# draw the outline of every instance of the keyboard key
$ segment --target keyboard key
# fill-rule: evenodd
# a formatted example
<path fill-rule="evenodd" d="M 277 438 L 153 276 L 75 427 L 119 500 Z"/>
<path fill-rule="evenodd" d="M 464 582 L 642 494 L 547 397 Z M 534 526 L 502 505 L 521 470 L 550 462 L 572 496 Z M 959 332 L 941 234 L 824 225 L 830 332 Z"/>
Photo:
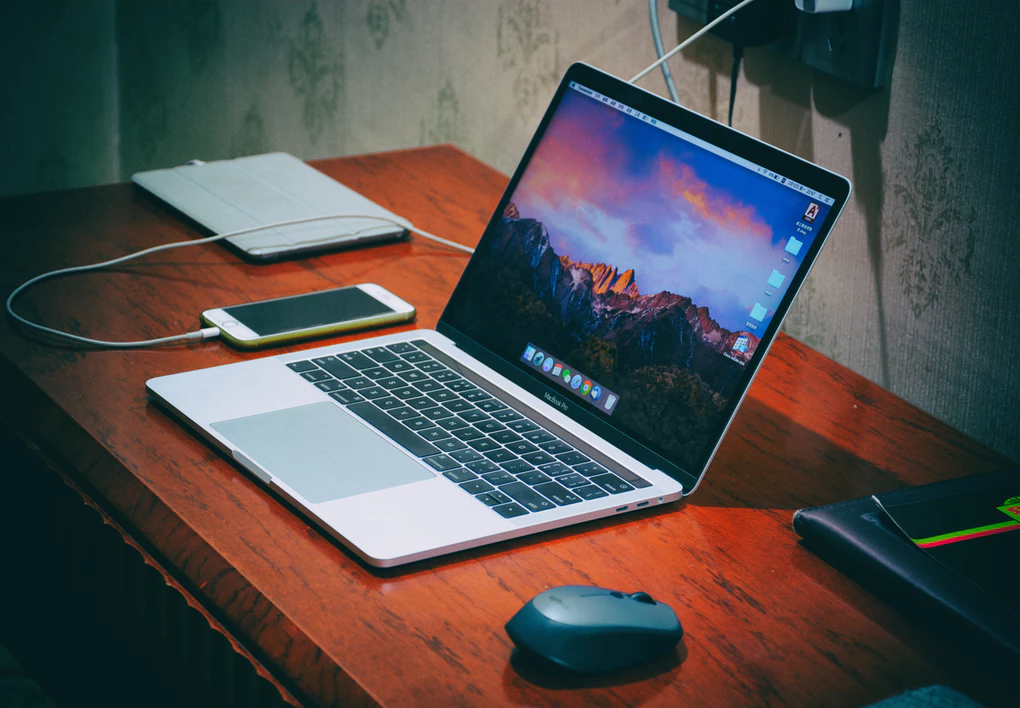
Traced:
<path fill-rule="evenodd" d="M 512 473 L 517 474 L 524 473 L 535 469 L 534 467 L 525 461 L 518 459 L 508 461 L 500 464 L 506 470 Z"/>
<path fill-rule="evenodd" d="M 589 484 L 589 480 L 577 473 L 571 473 L 559 476 L 555 479 L 558 483 L 569 489 L 584 486 Z"/>
<path fill-rule="evenodd" d="M 416 410 L 406 407 L 390 410 L 389 414 L 401 422 L 410 418 L 418 417 L 419 414 Z"/>
<path fill-rule="evenodd" d="M 534 423 L 525 419 L 518 420 L 507 423 L 507 427 L 518 433 L 523 434 L 527 432 L 537 430 L 538 426 Z"/>
<path fill-rule="evenodd" d="M 351 388 L 356 390 L 373 386 L 376 383 L 369 378 L 362 376 L 351 378 L 345 381 L 346 385 Z"/>
<path fill-rule="evenodd" d="M 569 445 L 559 440 L 550 440 L 552 441 L 540 443 L 539 446 L 542 450 L 552 455 L 556 455 L 568 452 L 572 449 Z"/>
<path fill-rule="evenodd" d="M 466 444 L 452 437 L 448 437 L 447 439 L 440 440 L 434 443 L 436 447 L 443 451 L 448 453 L 462 450 L 467 448 Z M 440 430 L 437 428 L 433 430 Z"/>
<path fill-rule="evenodd" d="M 419 431 L 434 427 L 437 425 L 432 421 L 426 418 L 420 417 L 413 418 L 403 421 L 404 425 L 412 430 Z"/>
<path fill-rule="evenodd" d="M 454 418 L 452 412 L 449 417 L 436 420 L 438 424 L 445 429 L 450 430 L 456 430 L 461 428 L 470 427 L 467 422 L 455 417 Z"/>
<path fill-rule="evenodd" d="M 535 486 L 536 490 L 559 506 L 564 506 L 581 502 L 581 498 L 564 488 L 556 482 L 549 482 Z"/>
<path fill-rule="evenodd" d="M 461 379 L 457 381 L 452 381 L 446 384 L 449 389 L 459 393 L 478 388 L 466 380 Z M 438 374 L 433 377 L 437 380 L 444 381 Z"/>
<path fill-rule="evenodd" d="M 489 484 L 483 480 L 477 479 L 460 484 L 459 486 L 470 494 L 475 494 L 492 491 L 494 488 Z"/>
<path fill-rule="evenodd" d="M 513 501 L 508 497 L 497 490 L 477 495 L 474 497 L 488 506 L 494 506 Z"/>
<path fill-rule="evenodd" d="M 503 448 L 498 448 L 484 453 L 485 457 L 497 463 L 502 463 L 517 459 L 515 455 Z"/>
<path fill-rule="evenodd" d="M 363 353 L 378 362 L 383 363 L 389 361 L 393 361 L 398 359 L 397 355 L 390 351 L 384 347 L 373 347 L 368 349 L 363 350 Z"/>
<path fill-rule="evenodd" d="M 606 492 L 600 488 L 594 485 L 587 485 L 587 486 L 572 488 L 573 492 L 585 500 L 589 500 L 609 496 Z"/>
<path fill-rule="evenodd" d="M 417 368 L 428 373 L 432 373 L 438 371 L 447 369 L 440 363 L 433 360 L 429 360 L 419 364 L 417 364 Z"/>
<path fill-rule="evenodd" d="M 398 354 L 404 354 L 416 350 L 416 347 L 410 343 L 406 342 L 401 342 L 389 345 L 386 347 L 391 351 Z"/>
<path fill-rule="evenodd" d="M 348 405 L 359 402 L 364 401 L 365 399 L 353 391 L 346 390 L 334 392 L 329 394 L 331 398 L 345 405 Z"/>
<path fill-rule="evenodd" d="M 423 397 L 413 398 L 405 400 L 405 404 L 411 407 L 419 410 L 427 408 L 431 408 L 436 406 L 435 402 L 428 398 L 421 396 Z"/>
<path fill-rule="evenodd" d="M 556 439 L 554 436 L 546 431 L 540 429 L 524 433 L 524 438 L 536 444 L 545 443 Z"/>
<path fill-rule="evenodd" d="M 520 455 L 539 451 L 537 447 L 531 443 L 524 440 L 507 444 L 507 448 Z M 546 460 L 550 462 L 554 460 Z"/>
<path fill-rule="evenodd" d="M 505 426 L 497 421 L 490 419 L 477 422 L 475 426 L 480 430 L 487 433 L 492 433 L 504 430 L 506 430 Z"/>
<path fill-rule="evenodd" d="M 353 368 L 360 370 L 370 369 L 376 366 L 376 362 L 370 359 L 360 352 L 345 352 L 338 355 L 339 359 Z"/>
<path fill-rule="evenodd" d="M 493 485 L 496 486 L 513 482 L 516 478 L 512 475 L 502 470 L 492 472 L 481 475 L 484 480 Z"/>
<path fill-rule="evenodd" d="M 438 452 L 435 447 L 407 429 L 393 418 L 370 403 L 365 402 L 352 405 L 347 409 L 360 417 L 399 445 L 418 457 L 432 455 Z M 459 466 L 455 462 L 453 466 Z"/>
<path fill-rule="evenodd" d="M 385 389 L 374 385 L 373 387 L 365 388 L 358 391 L 359 394 L 366 398 L 371 400 L 389 396 L 389 394 Z"/>
<path fill-rule="evenodd" d="M 385 397 L 374 401 L 374 404 L 382 409 L 387 411 L 402 407 L 403 403 L 398 399 L 391 397 Z"/>
<path fill-rule="evenodd" d="M 572 469 L 561 463 L 556 462 L 551 464 L 543 465 L 541 468 L 544 473 L 552 477 L 566 474 L 573 473 Z"/>
<path fill-rule="evenodd" d="M 437 420 L 445 418 L 453 417 L 455 414 L 444 408 L 438 406 L 433 408 L 429 408 L 421 410 L 421 414 L 433 420 Z"/>
<path fill-rule="evenodd" d="M 471 423 L 477 423 L 477 422 L 489 419 L 489 416 L 483 412 L 476 409 L 472 409 L 462 413 L 460 417 L 465 420 Z"/>
<path fill-rule="evenodd" d="M 572 451 L 557 456 L 557 459 L 564 464 L 571 466 L 575 466 L 589 462 L 589 458 L 576 451 Z"/>
<path fill-rule="evenodd" d="M 440 391 L 444 391 L 443 385 L 434 381 L 420 381 L 418 382 L 413 382 L 412 386 L 425 393 L 430 393 Z"/>
<path fill-rule="evenodd" d="M 457 429 L 452 431 L 455 436 L 462 441 L 469 442 L 485 437 L 483 433 L 471 427 Z"/>
<path fill-rule="evenodd" d="M 470 449 L 463 449 L 450 453 L 450 456 L 462 463 L 466 463 L 483 459 L 481 455 L 475 451 Z"/>
<path fill-rule="evenodd" d="M 397 373 L 412 371 L 414 370 L 414 366 L 408 362 L 400 361 L 391 361 L 384 364 L 385 368 L 392 372 Z"/>
<path fill-rule="evenodd" d="M 464 399 L 473 402 L 477 402 L 491 398 L 491 395 L 480 389 L 477 389 L 473 391 L 466 391 L 461 394 Z"/>
<path fill-rule="evenodd" d="M 399 378 L 398 377 L 389 375 L 390 372 L 386 372 L 387 376 L 380 379 L 376 379 L 376 384 L 388 389 L 397 389 L 406 387 L 406 382 Z"/>
<path fill-rule="evenodd" d="M 327 372 L 317 369 L 312 371 L 308 371 L 300 374 L 305 380 L 314 383 L 328 380 L 332 378 Z"/>
<path fill-rule="evenodd" d="M 539 465 L 551 463 L 557 461 L 554 457 L 543 451 L 540 450 L 532 453 L 522 455 L 523 458 L 532 464 L 537 466 Z"/>
<path fill-rule="evenodd" d="M 415 363 L 422 362 L 432 360 L 425 353 L 418 351 L 404 354 L 402 359 Z"/>
<path fill-rule="evenodd" d="M 506 444 L 522 440 L 521 437 L 512 431 L 508 430 L 504 430 L 493 433 L 489 436 L 503 444 Z"/>
<path fill-rule="evenodd" d="M 338 379 L 344 379 L 353 377 L 359 374 L 356 370 L 334 356 L 329 356 L 320 358 L 313 359 L 317 364 Z"/>
<path fill-rule="evenodd" d="M 443 472 L 443 476 L 458 484 L 472 480 L 477 479 L 477 475 L 463 468 L 457 468 Z"/>
<path fill-rule="evenodd" d="M 606 474 L 593 477 L 590 480 L 612 494 L 617 494 L 633 490 L 634 487 L 620 478 L 613 474 L 608 473 Z"/>
<path fill-rule="evenodd" d="M 461 412 L 475 408 L 471 403 L 458 398 L 459 399 L 444 402 L 443 405 L 454 412 Z M 435 398 L 435 394 L 431 397 Z"/>
<path fill-rule="evenodd" d="M 460 467 L 459 463 L 448 456 L 444 454 L 423 457 L 423 461 L 438 471 L 442 472 Z"/>
<path fill-rule="evenodd" d="M 480 459 L 466 463 L 465 466 L 473 472 L 480 474 L 499 471 L 499 467 L 487 459 L 481 458 Z"/>
<path fill-rule="evenodd" d="M 287 367 L 296 372 L 299 373 L 316 370 L 317 366 L 310 361 L 298 361 L 296 362 L 291 362 L 286 364 Z"/>
<path fill-rule="evenodd" d="M 434 379 L 451 385 L 451 382 L 456 382 L 460 377 L 454 372 L 450 370 L 445 370 L 441 371 L 438 371 L 432 374 Z"/>
<path fill-rule="evenodd" d="M 550 478 L 537 470 L 534 470 L 517 475 L 518 479 L 526 484 L 533 486 L 547 482 L 551 482 Z"/>
<path fill-rule="evenodd" d="M 410 383 L 429 380 L 429 377 L 425 373 L 415 370 L 411 370 L 398 374 L 401 378 Z"/>
<path fill-rule="evenodd" d="M 530 511 L 535 512 L 542 511 L 554 508 L 554 504 L 533 490 L 522 482 L 515 482 L 501 487 L 499 490 L 508 495 Z"/>
<path fill-rule="evenodd" d="M 502 422 L 506 422 L 521 419 L 522 415 L 511 409 L 502 409 L 504 410 L 493 411 L 492 417 Z"/>
<path fill-rule="evenodd" d="M 450 433 L 440 428 L 437 427 L 422 431 L 418 434 L 425 439 L 433 443 L 451 437 Z"/>
<path fill-rule="evenodd" d="M 405 386 L 400 388 L 392 389 L 391 394 L 402 399 L 407 399 L 420 396 L 420 392 L 409 386 Z"/>
<path fill-rule="evenodd" d="M 491 412 L 507 408 L 507 405 L 496 399 L 488 399 L 477 404 L 477 407 L 482 410 L 487 412 Z"/>
<path fill-rule="evenodd" d="M 331 378 L 331 379 L 315 383 L 316 388 L 324 392 L 329 393 L 334 391 L 341 390 L 345 388 L 339 381 Z"/>
<path fill-rule="evenodd" d="M 493 511 L 498 513 L 505 518 L 512 518 L 528 514 L 528 511 L 520 505 L 515 503 L 510 503 L 492 507 Z"/>
<path fill-rule="evenodd" d="M 443 389 L 442 389 L 429 392 L 429 397 L 438 402 L 443 403 L 449 401 L 460 400 L 453 392 Z"/>
<path fill-rule="evenodd" d="M 392 373 L 385 368 L 376 366 L 370 369 L 367 369 L 361 372 L 363 375 L 376 380 L 384 378 L 391 377 Z"/>
<path fill-rule="evenodd" d="M 483 437 L 478 439 L 467 441 L 469 446 L 480 452 L 484 453 L 495 449 L 499 449 L 498 443 L 488 438 Z M 462 431 L 455 431 L 456 434 Z"/>
<path fill-rule="evenodd" d="M 594 462 L 588 462 L 575 466 L 574 470 L 590 478 L 596 475 L 607 473 L 608 470 Z"/>

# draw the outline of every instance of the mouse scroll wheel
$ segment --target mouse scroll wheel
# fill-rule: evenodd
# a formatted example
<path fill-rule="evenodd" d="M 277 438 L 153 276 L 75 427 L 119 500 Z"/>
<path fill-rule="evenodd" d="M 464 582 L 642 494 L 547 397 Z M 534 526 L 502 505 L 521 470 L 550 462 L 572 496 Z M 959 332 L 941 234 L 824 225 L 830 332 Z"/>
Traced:
<path fill-rule="evenodd" d="M 631 598 L 637 601 L 647 604 L 652 605 L 657 604 L 651 596 L 644 592 L 637 592 L 630 595 Z"/>

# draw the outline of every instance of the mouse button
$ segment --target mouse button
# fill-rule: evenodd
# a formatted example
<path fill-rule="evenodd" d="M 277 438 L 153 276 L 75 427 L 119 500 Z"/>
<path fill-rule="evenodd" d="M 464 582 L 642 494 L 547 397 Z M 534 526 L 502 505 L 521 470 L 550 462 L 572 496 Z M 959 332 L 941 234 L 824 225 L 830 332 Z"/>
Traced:
<path fill-rule="evenodd" d="M 650 605 L 657 605 L 656 601 L 648 594 L 644 592 L 636 592 L 628 596 L 631 598 L 639 602 Z"/>

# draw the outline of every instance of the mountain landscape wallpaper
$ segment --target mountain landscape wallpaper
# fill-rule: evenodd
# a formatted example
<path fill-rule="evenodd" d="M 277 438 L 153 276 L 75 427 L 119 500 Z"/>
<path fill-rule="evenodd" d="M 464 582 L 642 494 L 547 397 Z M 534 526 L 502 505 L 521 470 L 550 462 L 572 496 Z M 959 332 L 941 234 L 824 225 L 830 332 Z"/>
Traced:
<path fill-rule="evenodd" d="M 740 393 L 743 376 L 760 340 L 746 325 L 750 309 L 759 302 L 769 310 L 757 333 L 763 333 L 786 288 L 766 288 L 765 282 L 774 268 L 792 276 L 808 248 L 794 258 L 783 250 L 809 200 L 802 195 L 580 93 L 568 91 L 503 213 L 485 235 L 447 311 L 453 325 L 512 362 L 529 342 L 620 396 L 612 422 L 696 475 L 719 436 L 729 402 Z M 746 337 L 746 350 L 733 349 L 740 337 Z M 754 196 L 753 204 L 735 198 L 735 194 Z"/>

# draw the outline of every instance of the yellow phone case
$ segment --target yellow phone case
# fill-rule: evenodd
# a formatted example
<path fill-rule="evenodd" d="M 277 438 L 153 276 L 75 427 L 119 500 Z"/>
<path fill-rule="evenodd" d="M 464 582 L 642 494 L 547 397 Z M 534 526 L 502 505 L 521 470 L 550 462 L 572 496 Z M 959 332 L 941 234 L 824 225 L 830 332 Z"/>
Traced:
<path fill-rule="evenodd" d="M 204 312 L 201 317 L 204 324 L 219 328 L 223 339 L 236 348 L 244 350 L 251 350 L 300 341 L 313 338 L 362 330 L 413 321 L 417 311 L 413 309 L 409 312 L 401 313 L 395 312 L 357 320 L 327 325 L 319 327 L 269 335 L 251 340 L 241 340 L 231 336 L 229 331 L 219 327 L 214 323 L 207 319 Z"/>

